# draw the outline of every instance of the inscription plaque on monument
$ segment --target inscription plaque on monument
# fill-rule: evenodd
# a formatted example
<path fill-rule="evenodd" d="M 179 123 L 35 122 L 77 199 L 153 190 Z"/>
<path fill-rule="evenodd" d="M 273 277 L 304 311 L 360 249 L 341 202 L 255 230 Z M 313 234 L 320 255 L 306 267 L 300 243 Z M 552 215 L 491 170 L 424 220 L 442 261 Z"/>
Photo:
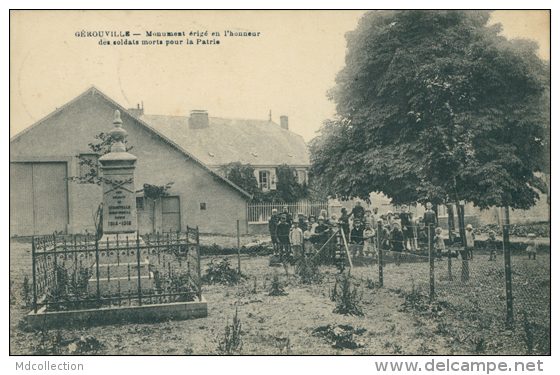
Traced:
<path fill-rule="evenodd" d="M 135 203 L 136 201 L 135 197 L 134 186 L 131 180 L 132 176 L 127 175 L 118 170 L 110 170 L 106 172 L 118 172 L 116 173 L 104 173 L 105 177 L 112 180 L 112 184 L 104 184 L 104 208 L 106 208 L 104 214 L 104 233 L 110 234 L 121 233 L 132 233 L 136 232 L 137 224 L 137 219 Z"/>

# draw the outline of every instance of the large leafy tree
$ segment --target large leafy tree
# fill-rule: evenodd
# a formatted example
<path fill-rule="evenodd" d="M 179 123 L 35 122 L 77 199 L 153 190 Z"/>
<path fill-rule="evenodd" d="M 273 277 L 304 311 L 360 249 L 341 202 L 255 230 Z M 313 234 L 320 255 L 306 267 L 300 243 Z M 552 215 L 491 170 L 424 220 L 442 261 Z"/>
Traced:
<path fill-rule="evenodd" d="M 544 100 L 549 84 L 549 68 L 536 54 L 538 44 L 525 40 L 509 40 L 500 36 L 501 24 L 487 25 L 491 13 L 487 11 L 378 11 L 365 14 L 356 30 L 346 35 L 348 46 L 345 66 L 336 77 L 337 86 L 328 94 L 336 102 L 338 118 L 324 122 L 320 135 L 311 141 L 312 171 L 329 189 L 329 194 L 344 198 L 355 197 L 367 199 L 371 192 L 382 192 L 397 204 L 428 201 L 443 203 L 467 200 L 482 208 L 494 205 L 525 209 L 535 204 L 538 194 L 535 189 L 545 191 L 545 183 L 534 175 L 541 170 L 548 128 Z"/>

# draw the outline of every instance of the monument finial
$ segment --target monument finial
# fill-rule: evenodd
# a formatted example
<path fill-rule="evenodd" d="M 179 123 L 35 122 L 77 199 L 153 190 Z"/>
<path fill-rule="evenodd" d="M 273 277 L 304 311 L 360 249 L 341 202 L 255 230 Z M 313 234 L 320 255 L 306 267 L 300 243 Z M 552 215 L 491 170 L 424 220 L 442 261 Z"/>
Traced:
<path fill-rule="evenodd" d="M 121 124 L 122 126 L 122 121 L 120 117 L 120 112 L 119 110 L 115 110 L 113 124 Z"/>
<path fill-rule="evenodd" d="M 116 110 L 114 114 L 114 121 L 113 119 L 114 128 L 109 131 L 109 134 L 114 142 L 111 147 L 111 152 L 127 152 L 123 142 L 127 135 L 127 133 L 122 127 L 122 121 L 120 117 L 120 111 Z"/>

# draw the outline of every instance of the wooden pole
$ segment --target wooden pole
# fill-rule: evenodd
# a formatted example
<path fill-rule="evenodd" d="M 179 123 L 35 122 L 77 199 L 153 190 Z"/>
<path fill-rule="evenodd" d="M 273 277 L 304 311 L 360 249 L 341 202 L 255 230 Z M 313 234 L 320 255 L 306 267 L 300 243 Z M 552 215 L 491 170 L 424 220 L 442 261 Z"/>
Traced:
<path fill-rule="evenodd" d="M 382 231 L 383 229 L 382 222 L 378 222 L 377 242 L 378 246 L 378 259 L 379 279 L 379 283 L 382 288 L 383 286 L 383 254 L 381 238 L 383 232 Z"/>
<path fill-rule="evenodd" d="M 344 230 L 341 228 L 339 228 L 339 232 L 340 231 L 342 235 L 343 241 L 349 262 L 350 267 L 349 272 L 349 276 L 350 276 L 352 268 L 353 268 L 353 264 L 351 259 L 349 250 L 347 242 L 345 237 Z"/>
<path fill-rule="evenodd" d="M 237 222 L 237 243 L 238 261 L 238 273 L 241 274 L 241 268 L 240 249 L 240 223 L 238 219 Z"/>
<path fill-rule="evenodd" d="M 201 301 L 202 293 L 202 281 L 201 279 L 200 250 L 199 227 L 197 225 L 196 230 L 196 234 L 197 254 L 197 263 L 198 283 L 198 295 L 199 301 Z"/>
<path fill-rule="evenodd" d="M 503 209 L 505 209 L 505 224 L 503 227 L 503 248 L 505 268 L 506 300 L 506 311 L 507 309 L 506 323 L 510 326 L 513 322 L 514 317 L 513 312 L 513 298 L 511 272 L 511 261 L 509 241 L 509 227 L 510 223 L 509 216 L 509 207 L 507 206 Z"/>
<path fill-rule="evenodd" d="M 140 257 L 140 238 L 137 234 L 136 243 L 137 266 L 138 286 L 138 295 L 139 305 L 142 306 L 142 297 L 141 292 L 142 294 L 141 287 L 141 278 Z"/>
<path fill-rule="evenodd" d="M 98 306 L 101 307 L 100 285 L 99 268 L 99 251 L 98 240 L 96 239 L 95 243 L 96 263 L 96 280 L 97 294 L 97 298 Z"/>
<path fill-rule="evenodd" d="M 435 286 L 434 263 L 434 255 L 432 239 L 433 228 L 433 224 L 431 222 L 429 225 L 428 247 L 429 251 L 429 267 L 430 289 L 430 301 L 433 301 L 435 297 Z"/>
<path fill-rule="evenodd" d="M 34 313 L 37 313 L 37 296 L 36 265 L 36 252 L 35 237 L 33 237 L 32 240 L 32 268 L 33 290 L 33 309 Z"/>

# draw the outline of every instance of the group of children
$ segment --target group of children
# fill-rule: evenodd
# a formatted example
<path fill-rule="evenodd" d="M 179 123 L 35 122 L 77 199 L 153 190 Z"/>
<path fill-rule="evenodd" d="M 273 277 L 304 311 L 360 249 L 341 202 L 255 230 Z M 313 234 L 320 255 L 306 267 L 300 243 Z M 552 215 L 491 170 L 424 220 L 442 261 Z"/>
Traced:
<path fill-rule="evenodd" d="M 322 210 L 318 216 L 311 215 L 307 217 L 299 213 L 295 219 L 285 205 L 280 212 L 274 209 L 269 220 L 269 230 L 276 255 L 296 257 L 315 254 L 325 246 L 327 251 L 325 253 L 335 258 L 340 257 L 336 245 L 348 244 L 353 257 L 360 256 L 377 257 L 377 230 L 379 222 L 382 229 L 379 240 L 382 249 L 401 252 L 407 248 L 416 249 L 415 232 L 412 219 L 412 214 L 403 207 L 401 213 L 393 215 L 390 211 L 385 215 L 378 216 L 378 209 L 374 207 L 373 211 L 364 209 L 359 201 L 348 215 L 347 209 L 342 208 L 340 218 L 333 214 L 328 216 L 326 210 Z M 334 233 L 338 233 L 336 238 L 329 241 Z M 337 232 L 338 228 L 342 229 Z"/>
<path fill-rule="evenodd" d="M 333 214 L 329 217 L 324 209 L 318 216 L 298 214 L 295 219 L 285 205 L 280 213 L 275 208 L 269 220 L 269 229 L 276 256 L 296 258 L 313 255 L 325 247 L 325 254 L 335 259 L 345 257 L 340 253 L 343 243 L 348 244 L 352 257 L 361 256 L 378 257 L 378 236 L 380 249 L 400 253 L 409 249 L 413 251 L 418 249 L 418 242 L 426 244 L 431 237 L 436 258 L 441 259 L 442 253 L 446 248 L 442 228 L 437 227 L 437 217 L 432 208 L 432 204 L 428 202 L 423 217 L 414 220 L 412 213 L 403 205 L 400 213 L 394 214 L 390 211 L 384 215 L 378 216 L 378 207 L 367 211 L 358 201 L 350 214 L 342 207 L 340 218 Z M 468 224 L 465 231 L 466 246 L 460 250 L 461 258 L 465 260 L 473 260 L 475 237 L 472 225 Z M 485 246 L 490 255 L 490 260 L 497 260 L 497 247 L 496 234 L 490 230 Z M 527 250 L 530 258 L 536 259 L 536 247 L 534 241 L 534 234 L 530 234 Z M 330 240 L 335 233 L 339 233 L 334 239 Z M 378 234 L 379 224 L 382 229 Z"/>

